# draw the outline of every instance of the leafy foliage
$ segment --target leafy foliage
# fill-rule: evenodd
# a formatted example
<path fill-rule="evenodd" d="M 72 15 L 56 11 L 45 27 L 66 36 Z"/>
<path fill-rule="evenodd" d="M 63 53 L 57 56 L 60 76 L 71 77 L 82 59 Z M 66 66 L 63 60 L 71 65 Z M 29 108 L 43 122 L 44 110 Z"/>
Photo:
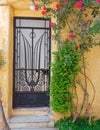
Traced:
<path fill-rule="evenodd" d="M 54 57 L 55 59 L 53 64 L 52 65 L 52 75 L 50 87 L 51 96 L 52 96 L 51 102 L 51 106 L 52 106 L 54 111 L 63 113 L 70 112 L 73 110 L 73 103 L 71 99 L 75 96 L 70 92 L 71 88 L 76 87 L 74 86 L 75 78 L 75 77 L 78 73 L 80 69 L 79 60 L 80 62 L 80 52 L 76 50 L 75 45 L 68 40 L 66 40 L 63 45 L 61 49 L 60 49 L 54 53 Z"/>
<path fill-rule="evenodd" d="M 89 50 L 96 45 L 100 45 L 100 40 L 98 41 L 93 39 L 98 35 L 100 35 L 100 0 L 48 0 L 43 0 L 40 2 L 39 0 L 39 9 L 42 9 L 46 13 L 42 13 L 43 17 L 50 18 L 51 20 L 51 17 L 55 19 L 56 21 L 57 22 L 51 21 L 51 26 L 54 33 L 53 37 L 58 46 L 59 49 L 54 54 L 55 59 L 53 64 L 52 65 L 52 74 L 50 88 L 50 93 L 52 98 L 51 103 L 52 109 L 56 112 L 66 113 L 67 112 L 72 112 L 73 110 L 73 104 L 72 100 L 74 96 L 72 92 L 71 94 L 71 89 L 74 88 L 76 96 L 77 104 L 76 102 L 74 110 L 75 115 L 73 119 L 77 120 L 77 115 L 79 118 L 81 111 L 82 113 L 83 108 L 85 108 L 85 113 L 87 113 L 89 118 L 91 119 L 90 111 L 91 105 L 93 103 L 94 97 L 93 95 L 93 99 L 91 103 L 89 97 L 88 88 L 88 84 L 87 82 L 89 81 L 92 87 L 94 93 L 95 93 L 93 84 L 89 78 L 86 73 L 86 62 L 84 53 Z M 77 109 L 78 107 L 78 101 L 79 99 L 76 90 L 77 84 L 78 82 L 83 92 L 83 100 L 79 110 Z M 78 77 L 78 72 L 79 74 L 80 70 L 83 77 L 84 83 L 84 85 L 79 77 L 77 80 L 76 84 L 76 77 Z M 34 4 L 38 3 L 38 0 L 33 0 Z M 54 6 L 51 6 L 52 2 Z M 65 40 L 65 39 L 69 39 L 70 40 Z"/>
<path fill-rule="evenodd" d="M 92 119 L 91 124 L 91 126 L 88 122 L 88 117 L 81 117 L 74 123 L 72 123 L 72 118 L 70 117 L 66 119 L 62 119 L 60 120 L 56 123 L 56 127 L 60 129 L 58 130 L 100 130 L 100 120 L 96 120 Z"/>
<path fill-rule="evenodd" d="M 0 51 L 0 68 L 4 65 L 4 61 L 2 55 L 2 51 Z"/>
<path fill-rule="evenodd" d="M 100 34 L 100 20 L 96 20 L 93 26 L 93 28 L 92 26 L 89 30 L 89 33 L 94 34 L 92 35 Z"/>

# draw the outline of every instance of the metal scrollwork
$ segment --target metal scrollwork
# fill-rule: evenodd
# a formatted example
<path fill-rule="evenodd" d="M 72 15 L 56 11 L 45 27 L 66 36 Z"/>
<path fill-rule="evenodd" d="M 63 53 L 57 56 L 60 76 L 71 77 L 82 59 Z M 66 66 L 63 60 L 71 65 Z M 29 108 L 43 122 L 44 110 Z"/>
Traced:
<path fill-rule="evenodd" d="M 25 92 L 34 92 L 32 93 L 41 92 L 48 92 L 50 77 L 50 69 L 49 65 L 50 59 L 50 27 L 46 24 L 50 22 L 49 21 L 44 19 L 44 26 L 42 24 L 40 25 L 44 27 L 35 27 L 26 26 L 26 23 L 29 21 L 25 18 L 23 23 L 23 19 L 15 18 L 15 59 L 14 78 L 14 93 L 18 93 L 18 92 L 22 94 Z M 30 21 L 33 22 L 32 19 Z M 43 23 L 43 20 L 42 21 Z"/>

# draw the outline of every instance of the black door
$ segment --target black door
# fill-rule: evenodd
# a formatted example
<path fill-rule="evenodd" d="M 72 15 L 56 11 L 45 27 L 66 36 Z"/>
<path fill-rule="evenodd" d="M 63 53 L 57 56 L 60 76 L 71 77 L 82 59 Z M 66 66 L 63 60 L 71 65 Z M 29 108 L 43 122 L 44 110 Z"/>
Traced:
<path fill-rule="evenodd" d="M 13 93 L 13 106 L 14 108 L 19 107 L 41 107 L 48 106 L 49 104 L 49 93 L 50 73 L 50 65 L 49 67 L 50 59 L 50 21 L 49 19 L 35 18 L 27 18 L 15 17 L 14 20 L 14 74 Z"/>

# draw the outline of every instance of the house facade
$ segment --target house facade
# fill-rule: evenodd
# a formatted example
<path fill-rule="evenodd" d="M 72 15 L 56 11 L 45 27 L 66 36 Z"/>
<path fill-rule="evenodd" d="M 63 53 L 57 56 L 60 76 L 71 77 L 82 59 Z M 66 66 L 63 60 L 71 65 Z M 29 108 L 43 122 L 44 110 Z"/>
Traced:
<path fill-rule="evenodd" d="M 55 121 L 56 121 L 62 117 L 62 114 L 58 113 L 54 113 L 49 105 L 50 96 L 49 98 L 48 92 L 50 91 L 49 86 L 51 74 L 50 71 L 49 62 L 53 61 L 52 52 L 56 50 L 57 47 L 52 38 L 53 32 L 50 27 L 50 19 L 44 19 L 40 9 L 39 11 L 35 10 L 33 11 L 29 9 L 30 4 L 30 0 L 0 0 L 0 48 L 3 52 L 3 56 L 5 61 L 5 65 L 1 68 L 0 73 L 0 85 L 1 97 L 5 114 L 7 119 L 16 116 L 24 116 L 49 115 L 51 121 L 49 125 L 53 126 Z M 100 118 L 100 99 L 99 101 L 100 95 L 100 83 L 99 79 L 100 75 L 100 47 L 95 47 L 86 55 L 89 65 L 87 71 L 88 75 L 92 81 L 95 87 L 95 99 L 93 103 L 93 106 L 91 110 L 92 114 L 98 118 Z M 92 98 L 93 91 L 90 86 L 89 92 Z M 82 97 L 81 95 L 81 91 L 79 88 L 78 92 L 81 100 Z M 51 20 L 56 21 L 52 17 Z"/>

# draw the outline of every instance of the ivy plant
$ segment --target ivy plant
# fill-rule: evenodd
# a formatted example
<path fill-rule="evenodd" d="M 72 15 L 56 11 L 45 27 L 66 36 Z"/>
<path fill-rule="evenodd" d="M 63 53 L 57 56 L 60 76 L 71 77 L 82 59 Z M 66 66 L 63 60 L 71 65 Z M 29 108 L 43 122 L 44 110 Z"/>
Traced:
<path fill-rule="evenodd" d="M 54 53 L 54 61 L 52 65 L 52 75 L 50 87 L 51 97 L 52 95 L 51 104 L 51 105 L 54 111 L 64 113 L 68 112 L 72 112 L 73 108 L 73 103 L 72 99 L 74 96 L 71 92 L 71 88 L 75 87 L 75 78 L 77 75 L 80 69 L 81 68 L 79 64 L 80 60 L 80 53 L 72 42 L 67 39 L 64 43 L 62 47 L 62 48 L 55 52 Z"/>

